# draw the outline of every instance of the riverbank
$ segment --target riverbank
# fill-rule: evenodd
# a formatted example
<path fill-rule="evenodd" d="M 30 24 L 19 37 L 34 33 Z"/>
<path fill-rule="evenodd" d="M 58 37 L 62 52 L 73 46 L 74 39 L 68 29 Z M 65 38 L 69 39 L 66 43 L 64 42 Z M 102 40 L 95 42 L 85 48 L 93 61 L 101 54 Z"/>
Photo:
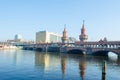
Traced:
<path fill-rule="evenodd" d="M 0 50 L 4 50 L 17 49 L 22 49 L 22 47 L 13 46 L 9 45 L 0 45 Z"/>

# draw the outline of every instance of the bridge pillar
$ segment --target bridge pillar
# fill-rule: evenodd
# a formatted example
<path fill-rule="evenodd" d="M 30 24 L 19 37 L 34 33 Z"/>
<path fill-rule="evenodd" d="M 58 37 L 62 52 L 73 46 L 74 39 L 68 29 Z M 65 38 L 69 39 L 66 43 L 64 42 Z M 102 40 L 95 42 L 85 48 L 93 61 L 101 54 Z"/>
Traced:
<path fill-rule="evenodd" d="M 118 55 L 117 64 L 119 64 L 120 66 L 120 54 Z"/>
<path fill-rule="evenodd" d="M 120 59 L 120 54 L 118 54 L 118 59 Z"/>
<path fill-rule="evenodd" d="M 47 54 L 48 48 L 48 46 L 45 47 L 45 51 Z"/>
<path fill-rule="evenodd" d="M 86 51 L 87 54 L 92 54 L 92 49 L 91 48 L 87 48 Z"/>
<path fill-rule="evenodd" d="M 60 49 L 61 53 L 67 53 L 67 51 L 66 47 L 61 47 Z"/>

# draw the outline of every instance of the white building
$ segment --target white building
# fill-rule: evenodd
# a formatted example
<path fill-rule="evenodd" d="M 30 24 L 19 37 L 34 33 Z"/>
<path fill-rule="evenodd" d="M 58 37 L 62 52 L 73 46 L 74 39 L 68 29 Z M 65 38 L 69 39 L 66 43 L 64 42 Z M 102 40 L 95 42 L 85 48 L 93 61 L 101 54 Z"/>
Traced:
<path fill-rule="evenodd" d="M 57 42 L 61 42 L 61 38 L 62 36 L 61 35 L 50 32 L 46 31 L 38 31 L 40 32 L 36 32 L 36 43 L 49 43 L 54 42 L 52 43 Z"/>

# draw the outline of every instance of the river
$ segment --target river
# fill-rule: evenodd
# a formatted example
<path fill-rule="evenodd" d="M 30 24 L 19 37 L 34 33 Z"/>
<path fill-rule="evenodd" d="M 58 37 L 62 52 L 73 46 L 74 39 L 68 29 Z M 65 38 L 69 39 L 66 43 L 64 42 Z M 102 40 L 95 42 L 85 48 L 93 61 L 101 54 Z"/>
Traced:
<path fill-rule="evenodd" d="M 102 80 L 102 61 L 105 60 L 106 60 L 107 65 L 106 72 L 106 80 L 120 80 L 120 59 L 115 58 L 114 56 L 110 57 L 97 56 L 85 55 L 75 54 L 57 53 L 47 53 L 31 51 L 23 50 L 0 50 L 0 80 Z"/>

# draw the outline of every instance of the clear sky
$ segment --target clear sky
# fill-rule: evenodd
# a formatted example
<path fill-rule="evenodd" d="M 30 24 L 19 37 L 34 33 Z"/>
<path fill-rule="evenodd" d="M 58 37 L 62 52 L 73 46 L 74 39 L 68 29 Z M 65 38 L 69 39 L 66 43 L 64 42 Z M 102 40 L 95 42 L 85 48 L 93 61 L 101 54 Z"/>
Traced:
<path fill-rule="evenodd" d="M 66 24 L 67 32 L 68 30 L 68 35 L 76 38 L 79 39 L 80 31 L 80 30 L 82 26 L 82 21 L 85 20 L 85 27 L 86 27 L 89 39 L 90 40 L 99 40 L 102 38 L 107 37 L 108 40 L 120 40 L 120 0 L 0 0 L 0 41 L 2 40 L 13 39 L 15 34 L 21 34 L 25 40 L 35 40 L 35 36 L 36 32 L 43 30 L 45 30 L 56 33 L 61 34 L 64 28 L 64 24 Z"/>

